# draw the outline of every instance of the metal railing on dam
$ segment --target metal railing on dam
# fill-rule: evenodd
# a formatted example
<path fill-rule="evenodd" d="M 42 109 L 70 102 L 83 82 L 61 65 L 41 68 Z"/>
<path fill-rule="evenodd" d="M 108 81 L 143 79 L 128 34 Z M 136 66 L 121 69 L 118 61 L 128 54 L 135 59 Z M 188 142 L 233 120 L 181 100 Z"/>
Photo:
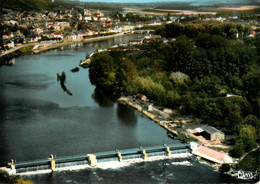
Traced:
<path fill-rule="evenodd" d="M 183 153 L 190 152 L 190 144 L 174 144 L 168 145 L 164 144 L 164 145 L 146 147 L 142 147 L 129 149 L 109 151 L 95 153 L 63 157 L 56 157 L 56 158 L 52 155 L 48 158 L 40 160 L 21 162 L 17 162 L 17 163 L 12 160 L 7 166 L 1 169 L 8 171 L 7 172 L 12 175 L 36 171 L 54 171 L 59 168 L 66 168 L 68 169 L 73 166 L 87 165 L 91 167 L 95 167 L 99 163 L 111 161 L 117 161 L 122 162 L 125 160 L 137 158 L 141 158 L 145 160 L 149 159 L 149 157 L 157 156 L 162 155 L 169 156 L 169 158 L 172 154 L 179 153 Z"/>

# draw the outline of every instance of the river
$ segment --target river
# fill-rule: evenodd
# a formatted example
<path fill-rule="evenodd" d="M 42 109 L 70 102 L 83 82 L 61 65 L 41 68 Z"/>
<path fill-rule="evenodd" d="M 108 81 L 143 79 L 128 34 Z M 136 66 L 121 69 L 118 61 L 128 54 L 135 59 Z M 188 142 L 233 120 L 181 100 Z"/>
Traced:
<path fill-rule="evenodd" d="M 179 143 L 179 141 L 168 138 L 165 130 L 138 112 L 124 105 L 113 102 L 106 98 L 95 94 L 95 86 L 91 85 L 88 76 L 88 69 L 81 69 L 73 74 L 70 70 L 79 65 L 79 61 L 85 59 L 86 55 L 91 53 L 97 49 L 104 49 L 114 44 L 125 43 L 130 39 L 143 37 L 143 35 L 126 35 L 114 38 L 108 40 L 91 43 L 78 43 L 35 55 L 27 55 L 16 58 L 14 66 L 0 66 L 0 161 L 1 165 L 11 159 L 18 161 L 25 161 L 46 158 L 52 153 L 58 157 L 130 148 L 145 146 L 159 145 L 165 143 Z M 193 156 L 183 159 L 172 159 L 150 162 L 134 163 L 128 167 L 109 169 L 96 168 L 73 171 L 66 171 L 40 175 L 27 176 L 36 183 L 151 183 L 194 182 L 240 182 L 232 177 L 215 172 L 211 167 L 201 164 Z M 63 91 L 57 79 L 56 73 L 66 72 L 66 87 L 72 92 L 72 97 Z M 181 164 L 172 163 L 177 162 Z"/>

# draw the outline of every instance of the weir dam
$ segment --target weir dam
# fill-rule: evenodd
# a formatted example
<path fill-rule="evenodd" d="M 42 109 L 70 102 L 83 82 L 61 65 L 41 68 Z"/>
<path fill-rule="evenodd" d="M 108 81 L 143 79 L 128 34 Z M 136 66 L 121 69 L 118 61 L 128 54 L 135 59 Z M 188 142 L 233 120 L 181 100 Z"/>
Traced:
<path fill-rule="evenodd" d="M 100 163 L 109 162 L 113 161 L 124 162 L 124 160 L 129 160 L 138 158 L 145 160 L 149 160 L 150 157 L 159 156 L 164 156 L 174 158 L 174 154 L 185 153 L 190 152 L 190 144 L 172 144 L 168 145 L 164 144 L 164 145 L 146 147 L 142 147 L 129 149 L 110 151 L 102 152 L 87 154 L 71 156 L 63 157 L 55 157 L 52 155 L 48 158 L 40 160 L 21 162 L 15 162 L 13 159 L 7 166 L 0 168 L 1 169 L 7 172 L 11 175 L 15 175 L 24 174 L 32 172 L 39 171 L 39 173 L 44 173 L 44 171 L 49 172 L 53 172 L 62 168 L 65 170 L 70 170 L 71 167 L 77 166 L 81 166 L 96 167 Z"/>

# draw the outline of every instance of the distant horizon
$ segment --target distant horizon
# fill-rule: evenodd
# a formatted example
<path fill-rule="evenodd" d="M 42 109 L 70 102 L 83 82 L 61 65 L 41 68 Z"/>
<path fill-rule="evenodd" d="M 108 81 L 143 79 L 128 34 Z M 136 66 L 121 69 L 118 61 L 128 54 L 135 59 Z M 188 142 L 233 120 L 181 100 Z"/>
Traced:
<path fill-rule="evenodd" d="M 260 0 L 218 0 L 214 1 L 210 0 L 78 0 L 81 2 L 93 2 L 112 3 L 158 3 L 162 2 L 165 3 L 169 2 L 176 3 L 185 3 L 189 4 L 193 6 L 212 5 L 225 5 L 244 4 L 253 4 L 260 3 Z"/>

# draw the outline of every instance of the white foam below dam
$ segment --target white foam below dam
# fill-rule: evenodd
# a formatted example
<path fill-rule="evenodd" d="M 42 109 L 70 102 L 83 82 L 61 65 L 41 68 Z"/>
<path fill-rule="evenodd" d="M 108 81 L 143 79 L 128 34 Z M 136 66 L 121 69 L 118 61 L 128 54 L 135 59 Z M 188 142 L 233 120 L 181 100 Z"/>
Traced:
<path fill-rule="evenodd" d="M 179 158 L 184 158 L 192 156 L 192 154 L 188 152 L 184 153 L 179 153 L 173 154 L 170 156 L 161 155 L 159 156 L 151 156 L 146 160 L 145 160 L 142 158 L 138 158 L 126 159 L 121 162 L 117 161 L 98 162 L 96 167 L 92 167 L 88 165 L 82 165 L 72 166 L 57 168 L 56 167 L 55 172 L 69 171 L 87 169 L 98 169 L 96 168 L 103 169 L 118 169 L 123 167 L 127 167 L 132 165 L 136 163 L 147 162 L 151 162 L 155 161 Z M 2 168 L 3 170 L 7 172 L 11 175 L 34 175 L 51 173 L 52 172 L 51 169 L 35 171 L 30 171 L 22 173 L 16 173 L 18 174 L 13 173 L 11 169 L 6 168 Z M 177 164 L 178 165 L 191 165 L 190 162 L 188 163 L 185 162 Z M 172 165 L 176 165 L 174 161 L 173 163 L 172 161 Z"/>

